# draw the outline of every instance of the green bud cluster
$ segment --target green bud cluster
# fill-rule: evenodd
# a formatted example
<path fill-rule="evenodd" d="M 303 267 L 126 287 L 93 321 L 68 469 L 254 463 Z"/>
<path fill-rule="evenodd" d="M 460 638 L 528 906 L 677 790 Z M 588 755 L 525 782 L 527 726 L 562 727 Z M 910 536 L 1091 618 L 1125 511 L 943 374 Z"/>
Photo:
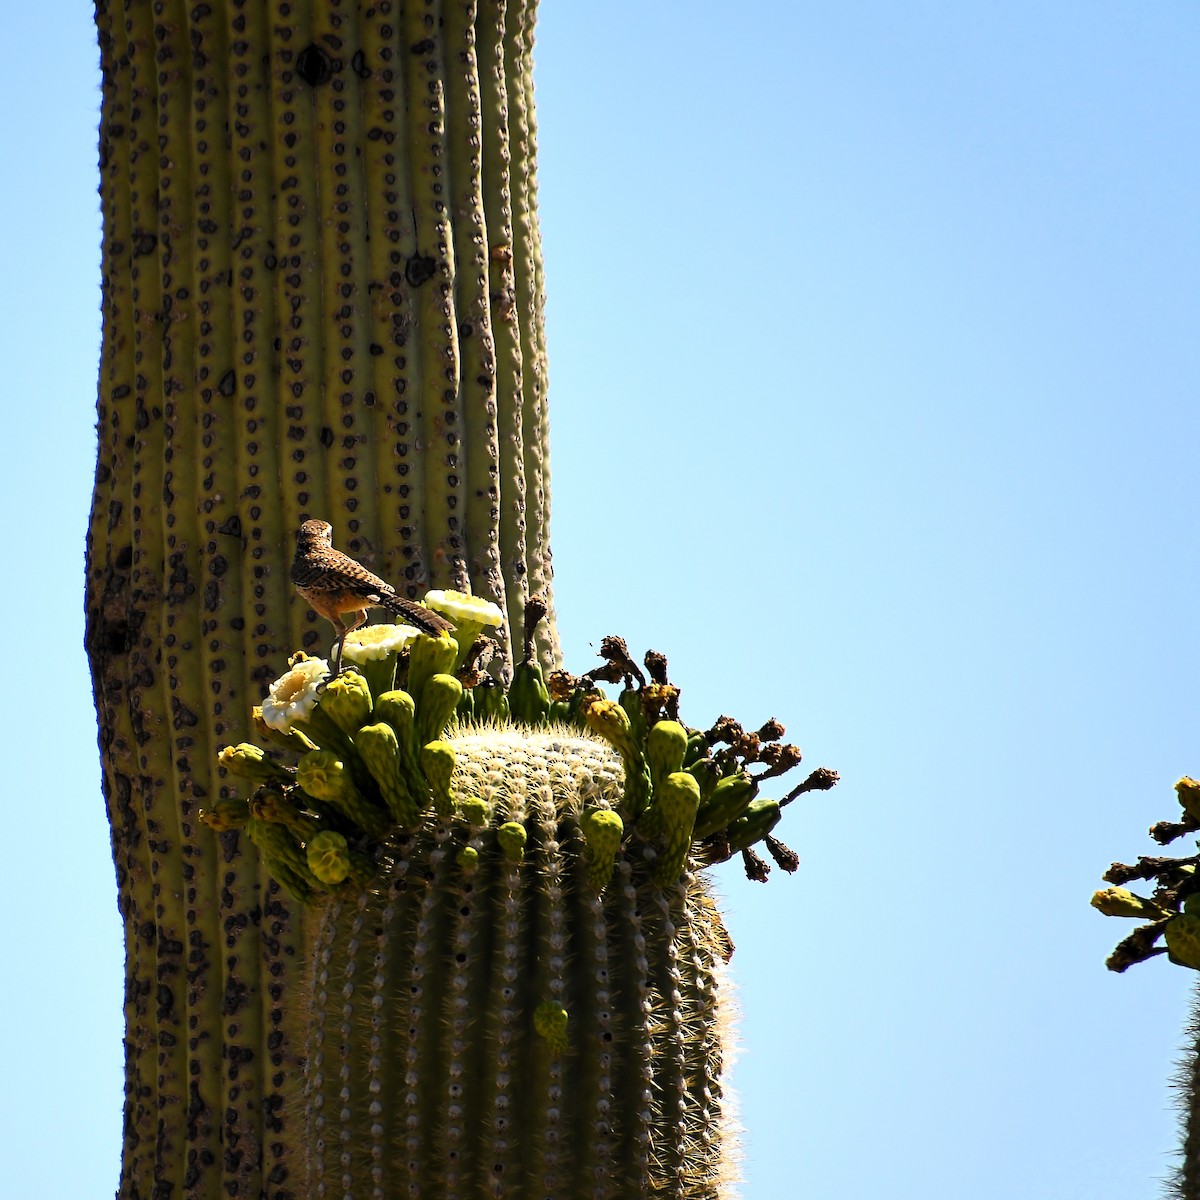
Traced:
<path fill-rule="evenodd" d="M 781 801 L 759 798 L 760 780 L 777 775 L 800 758 L 798 749 L 778 745 L 783 726 L 772 720 L 754 734 L 724 716 L 710 731 L 696 729 L 677 719 L 678 693 L 661 675 L 648 682 L 626 656 L 581 679 L 558 670 L 548 679 L 532 656 L 519 663 L 508 686 L 462 665 L 462 652 L 453 637 L 418 636 L 386 673 L 395 686 L 383 692 L 353 666 L 324 685 L 315 704 L 290 729 L 263 732 L 271 752 L 246 743 L 221 751 L 220 763 L 234 776 L 273 790 L 273 806 L 260 801 L 247 815 L 285 828 L 300 849 L 328 831 L 345 840 L 346 852 L 370 863 L 392 829 L 414 834 L 460 819 L 453 836 L 477 836 L 477 850 L 519 863 L 525 853 L 516 822 L 495 819 L 480 799 L 456 793 L 457 743 L 462 736 L 482 729 L 568 732 L 598 738 L 616 752 L 624 771 L 620 797 L 610 807 L 588 814 L 580 829 L 580 845 L 594 887 L 604 889 L 622 855 L 640 856 L 652 863 L 651 877 L 663 888 L 675 886 L 692 863 L 709 866 L 743 852 L 750 877 L 764 879 L 769 868 L 751 849 L 763 843 L 783 869 L 794 870 L 797 856 L 772 837 L 784 805 L 804 790 L 829 786 L 835 774 L 819 772 Z M 337 866 L 330 838 L 322 840 L 318 871 L 305 859 L 306 873 L 292 865 L 288 885 L 302 877 L 308 898 L 338 887 L 355 872 Z M 238 811 L 213 806 L 209 822 L 221 828 L 239 828 Z M 593 679 L 617 681 L 623 672 L 627 678 L 617 700 L 605 697 Z M 294 765 L 277 760 L 286 747 L 295 757 Z M 467 870 L 471 854 L 459 862 Z"/>
<path fill-rule="evenodd" d="M 1200 854 L 1181 856 L 1140 856 L 1134 864 L 1114 862 L 1102 878 L 1113 886 L 1094 892 L 1090 904 L 1103 914 L 1145 921 L 1118 944 L 1105 964 L 1119 973 L 1135 963 L 1163 954 L 1174 964 L 1200 970 L 1200 877 L 1197 873 Z M 1161 846 L 1200 831 L 1200 781 L 1184 776 L 1174 785 L 1180 809 L 1177 821 L 1160 821 L 1150 827 L 1150 836 Z M 1145 897 L 1123 886 L 1140 879 L 1152 885 L 1151 895 Z"/>

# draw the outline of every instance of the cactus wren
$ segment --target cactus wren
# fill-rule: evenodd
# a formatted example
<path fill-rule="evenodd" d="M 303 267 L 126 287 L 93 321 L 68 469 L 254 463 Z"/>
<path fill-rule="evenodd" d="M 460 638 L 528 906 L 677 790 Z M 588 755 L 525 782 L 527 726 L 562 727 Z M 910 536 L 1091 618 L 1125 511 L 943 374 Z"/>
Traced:
<path fill-rule="evenodd" d="M 342 651 L 346 635 L 366 622 L 369 607 L 383 607 L 425 633 L 435 636 L 454 627 L 449 622 L 428 608 L 397 594 L 394 588 L 345 554 L 333 548 L 331 543 L 332 527 L 327 521 L 312 519 L 304 522 L 298 531 L 296 551 L 289 577 L 300 595 L 316 613 L 332 623 L 337 633 L 333 677 L 340 675 Z"/>

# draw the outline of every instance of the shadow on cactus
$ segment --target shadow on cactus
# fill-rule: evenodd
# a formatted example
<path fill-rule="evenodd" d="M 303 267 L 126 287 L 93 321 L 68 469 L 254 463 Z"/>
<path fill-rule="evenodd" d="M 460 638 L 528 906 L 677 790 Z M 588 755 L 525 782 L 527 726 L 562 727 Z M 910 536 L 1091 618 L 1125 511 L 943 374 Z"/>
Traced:
<path fill-rule="evenodd" d="M 430 593 L 425 603 L 454 622 L 454 633 L 431 637 L 399 625 L 368 626 L 345 639 L 346 671 L 329 681 L 326 660 L 297 654 L 253 718 L 265 746 L 239 745 L 221 751 L 221 765 L 250 784 L 248 796 L 217 801 L 204 817 L 216 830 L 244 829 L 280 885 L 313 908 L 305 1079 L 308 1194 L 462 1196 L 716 1197 L 731 1180 L 728 1122 L 723 1109 L 720 976 L 733 949 L 699 869 L 739 856 L 750 879 L 765 880 L 771 868 L 759 849 L 790 873 L 799 860 L 773 833 L 786 805 L 807 791 L 832 788 L 837 773 L 818 769 L 778 800 L 760 797 L 760 788 L 800 763 L 774 719 L 752 733 L 726 716 L 706 731 L 684 725 L 663 655 L 647 654 L 643 672 L 618 637 L 603 640 L 600 667 L 582 676 L 543 671 L 532 652 L 532 634 L 545 609 L 535 600 L 526 608 L 526 650 L 507 688 L 481 670 L 499 609 L 458 593 Z M 621 685 L 614 700 L 599 685 Z"/>

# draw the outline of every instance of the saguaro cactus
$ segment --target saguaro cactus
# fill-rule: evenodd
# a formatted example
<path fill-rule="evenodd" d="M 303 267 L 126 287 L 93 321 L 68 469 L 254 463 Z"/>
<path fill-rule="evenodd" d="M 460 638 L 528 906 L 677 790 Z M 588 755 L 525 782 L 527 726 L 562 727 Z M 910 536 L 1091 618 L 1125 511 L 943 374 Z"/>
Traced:
<path fill-rule="evenodd" d="M 222 788 L 214 748 L 250 736 L 250 709 L 294 645 L 315 646 L 319 629 L 286 583 L 291 532 L 306 515 L 331 519 L 343 547 L 410 594 L 431 584 L 471 588 L 507 610 L 506 631 L 519 639 L 525 595 L 550 592 L 544 346 L 535 188 L 531 61 L 534 4 L 327 0 L 97 0 L 104 91 L 100 132 L 104 323 L 99 395 L 99 449 L 87 565 L 88 639 L 127 953 L 124 1196 L 298 1195 L 283 1160 L 296 1071 L 286 998 L 305 948 L 294 913 L 235 831 L 214 835 L 194 817 Z M 553 625 L 542 624 L 542 658 L 558 657 Z"/>
<path fill-rule="evenodd" d="M 550 601 L 545 350 L 535 192 L 531 60 L 533 0 L 125 0 L 97 0 L 102 64 L 103 333 L 95 495 L 88 541 L 88 639 L 127 953 L 125 1123 L 120 1196 L 254 1197 L 424 1195 L 711 1195 L 721 1179 L 714 973 L 727 944 L 695 868 L 739 852 L 756 878 L 768 868 L 749 847 L 760 842 L 790 871 L 795 857 L 769 835 L 780 806 L 754 799 L 757 782 L 797 760 L 773 721 L 752 734 L 727 721 L 702 734 L 679 724 L 663 661 L 648 657 L 649 683 L 616 642 L 606 643 L 606 667 L 580 680 L 541 672 L 559 659 Z M 387 647 L 317 695 L 321 630 L 287 583 L 291 531 L 310 516 L 333 522 L 337 544 L 410 595 L 486 597 L 496 608 L 492 675 L 478 671 L 473 618 L 455 609 L 457 637 Z M 465 743 L 476 725 L 489 740 L 512 717 L 521 750 Z M 599 679 L 627 683 L 620 702 L 594 694 Z M 287 683 L 254 709 L 296 646 Z M 820 771 L 792 794 L 833 782 Z"/>

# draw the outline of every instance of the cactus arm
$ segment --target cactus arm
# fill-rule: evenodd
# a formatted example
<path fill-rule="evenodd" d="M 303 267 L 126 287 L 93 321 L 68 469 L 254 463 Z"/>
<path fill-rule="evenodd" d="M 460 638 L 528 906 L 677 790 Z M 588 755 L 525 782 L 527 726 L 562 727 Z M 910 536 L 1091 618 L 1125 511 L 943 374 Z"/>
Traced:
<path fill-rule="evenodd" d="M 656 937 L 661 937 L 661 949 L 654 956 L 655 965 L 654 988 L 661 1005 L 659 1033 L 653 1050 L 660 1060 L 656 1074 L 660 1085 L 655 1099 L 652 1136 L 659 1151 L 655 1168 L 669 1181 L 670 1192 L 680 1194 L 693 1194 L 687 1177 L 691 1140 L 688 1136 L 689 1102 L 687 1072 L 694 1065 L 689 1059 L 689 1038 L 698 1045 L 704 1031 L 692 1015 L 685 1013 L 683 1002 L 684 977 L 679 964 L 681 920 L 683 913 L 683 887 L 679 882 L 668 885 L 643 885 L 641 902 L 647 911 L 657 914 L 652 924 Z"/>
<path fill-rule="evenodd" d="M 440 1185 L 442 1164 L 435 1156 L 435 1128 L 444 1108 L 445 1098 L 441 1082 L 446 1074 L 436 1066 L 442 1063 L 443 1015 L 446 993 L 446 974 L 441 968 L 441 949 L 446 938 L 449 918 L 442 898 L 453 866 L 448 826 L 439 822 L 428 863 L 429 885 L 421 898 L 415 928 L 407 995 L 410 999 L 405 1049 L 405 1079 L 413 1080 L 404 1098 L 407 1133 L 404 1144 L 411 1174 L 426 1176 Z M 438 1114 L 434 1122 L 429 1119 L 430 1114 Z"/>

